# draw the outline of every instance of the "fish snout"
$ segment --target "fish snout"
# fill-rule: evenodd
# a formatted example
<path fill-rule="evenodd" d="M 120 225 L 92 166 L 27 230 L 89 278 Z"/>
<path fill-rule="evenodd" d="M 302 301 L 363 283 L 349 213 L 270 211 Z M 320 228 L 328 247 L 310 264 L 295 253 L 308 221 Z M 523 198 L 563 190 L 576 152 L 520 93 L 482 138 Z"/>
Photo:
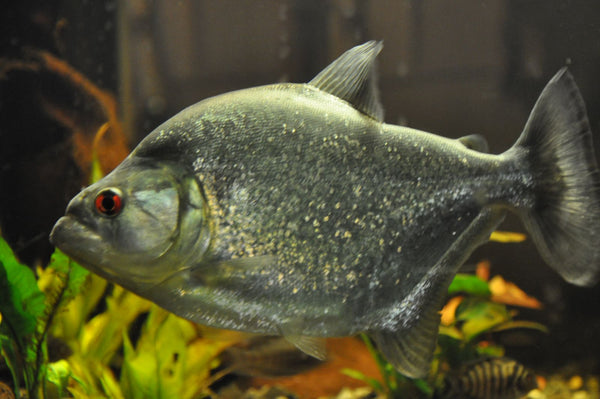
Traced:
<path fill-rule="evenodd" d="M 66 210 L 66 215 L 71 215 L 77 218 L 81 218 L 83 216 L 84 204 L 83 206 L 85 195 L 81 193 L 72 198 L 68 204 Z"/>
<path fill-rule="evenodd" d="M 72 232 L 73 229 L 81 228 L 85 226 L 92 228 L 96 224 L 94 220 L 93 209 L 90 209 L 86 204 L 85 197 L 86 197 L 85 193 L 80 193 L 72 199 L 67 206 L 65 216 L 61 217 L 55 224 L 50 234 L 50 242 L 55 246 L 60 248 L 66 239 Z"/>
<path fill-rule="evenodd" d="M 50 234 L 49 239 L 50 243 L 56 247 L 60 247 L 64 241 L 65 231 L 66 227 L 65 226 L 68 222 L 68 216 L 63 216 L 56 222 Z"/>
<path fill-rule="evenodd" d="M 65 216 L 70 216 L 77 220 L 78 222 L 91 228 L 93 228 L 98 224 L 96 219 L 98 216 L 94 208 L 94 204 L 87 199 L 89 192 L 83 191 L 77 195 L 71 200 L 67 206 Z"/>

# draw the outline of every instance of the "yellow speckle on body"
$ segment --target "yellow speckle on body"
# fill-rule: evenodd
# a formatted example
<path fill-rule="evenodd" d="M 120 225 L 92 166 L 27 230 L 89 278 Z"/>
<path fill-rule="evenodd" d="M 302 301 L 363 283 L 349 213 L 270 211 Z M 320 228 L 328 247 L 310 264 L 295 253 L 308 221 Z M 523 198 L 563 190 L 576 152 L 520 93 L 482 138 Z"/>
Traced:
<path fill-rule="evenodd" d="M 400 246 L 397 247 L 397 251 L 399 254 L 402 250 L 402 247 Z"/>
<path fill-rule="evenodd" d="M 346 275 L 346 280 L 350 282 L 355 281 L 356 279 L 356 274 L 353 270 Z"/>
<path fill-rule="evenodd" d="M 352 234 L 348 231 L 346 231 L 343 236 L 343 238 L 351 238 L 352 236 Z"/>
<path fill-rule="evenodd" d="M 279 273 L 278 277 L 278 281 L 281 282 L 283 280 L 284 276 L 284 275 L 283 273 Z"/>
<path fill-rule="evenodd" d="M 335 205 L 335 209 L 340 209 L 341 205 L 340 201 L 339 203 L 338 201 Z"/>
<path fill-rule="evenodd" d="M 293 294 L 296 294 L 298 292 L 298 288 L 296 287 L 294 287 L 292 291 Z"/>

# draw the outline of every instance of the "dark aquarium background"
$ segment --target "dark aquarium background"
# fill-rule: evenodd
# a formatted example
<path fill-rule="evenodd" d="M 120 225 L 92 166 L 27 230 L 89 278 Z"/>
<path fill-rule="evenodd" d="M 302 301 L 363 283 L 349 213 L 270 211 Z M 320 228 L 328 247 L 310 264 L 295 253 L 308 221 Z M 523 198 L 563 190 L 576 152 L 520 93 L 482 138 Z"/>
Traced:
<path fill-rule="evenodd" d="M 207 97 L 232 90 L 276 82 L 307 82 L 333 59 L 352 46 L 371 39 L 383 40 L 385 46 L 378 59 L 379 81 L 386 122 L 408 126 L 450 137 L 479 133 L 487 138 L 492 154 L 508 149 L 519 135 L 539 92 L 559 68 L 568 66 L 583 94 L 594 134 L 597 155 L 600 142 L 600 2 L 583 0 L 264 0 L 131 0 L 45 1 L 4 1 L 0 6 L 0 231 L 23 263 L 33 266 L 46 263 L 52 250 L 47 238 L 52 225 L 63 213 L 68 200 L 88 182 L 93 148 L 97 148 L 105 172 L 115 166 L 151 129 L 185 107 Z M 545 323 L 551 333 L 506 339 L 513 351 L 540 369 L 558 367 L 577 360 L 590 373 L 600 372 L 600 287 L 582 288 L 568 285 L 543 263 L 531 241 L 510 244 L 490 243 L 477 250 L 464 270 L 473 271 L 475 262 L 489 258 L 494 273 L 514 282 L 545 305 L 543 311 L 522 312 L 524 317 Z M 502 226 L 502 230 L 525 232 L 516 217 L 510 217 Z M 96 135 L 106 121 L 112 121 L 99 147 L 94 147 Z"/>

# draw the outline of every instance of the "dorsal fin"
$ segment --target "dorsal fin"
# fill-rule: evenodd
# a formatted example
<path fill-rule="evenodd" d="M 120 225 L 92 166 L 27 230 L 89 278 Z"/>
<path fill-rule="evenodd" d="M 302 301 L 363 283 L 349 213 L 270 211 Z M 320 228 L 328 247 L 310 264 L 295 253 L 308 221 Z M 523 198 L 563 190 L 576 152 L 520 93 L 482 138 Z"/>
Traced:
<path fill-rule="evenodd" d="M 383 47 L 383 42 L 370 41 L 361 45 L 354 47 L 343 54 L 311 80 L 309 84 L 338 97 L 348 102 L 361 112 L 379 121 L 383 121 L 383 109 L 380 102 L 376 79 L 375 62 L 376 57 Z"/>

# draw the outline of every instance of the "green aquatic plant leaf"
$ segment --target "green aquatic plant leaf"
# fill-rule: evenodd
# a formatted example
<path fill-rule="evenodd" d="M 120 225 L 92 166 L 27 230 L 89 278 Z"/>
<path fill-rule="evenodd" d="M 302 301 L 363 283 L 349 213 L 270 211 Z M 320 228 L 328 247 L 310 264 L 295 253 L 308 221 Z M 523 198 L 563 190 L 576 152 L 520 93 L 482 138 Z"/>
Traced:
<path fill-rule="evenodd" d="M 0 352 L 11 372 L 15 389 L 18 393 L 19 386 L 23 383 L 30 396 L 37 395 L 40 380 L 44 374 L 42 357 L 45 357 L 45 344 L 40 338 L 38 320 L 43 316 L 45 309 L 45 296 L 39 289 L 34 275 L 30 268 L 20 263 L 7 243 L 0 236 L 0 312 L 2 319 L 0 326 Z"/>
<path fill-rule="evenodd" d="M 465 344 L 463 337 L 459 338 L 455 338 L 449 335 L 441 334 L 438 338 L 438 347 L 437 358 L 444 363 L 448 364 L 452 368 L 456 368 L 465 362 L 476 357 L 477 353 L 475 345 Z"/>
<path fill-rule="evenodd" d="M 80 287 L 75 286 L 78 278 L 70 279 L 68 285 L 73 286 L 72 293 L 78 292 L 74 297 L 68 300 L 62 300 L 62 305 L 55 314 L 50 327 L 50 331 L 51 335 L 63 341 L 73 349 L 78 347 L 79 339 L 84 328 L 85 323 L 89 320 L 90 315 L 97 307 L 102 297 L 106 290 L 107 284 L 106 280 L 94 274 L 89 274 L 84 280 Z M 40 275 L 38 282 L 44 292 L 55 292 L 53 287 L 60 278 L 61 274 L 55 270 L 47 267 Z M 66 292 L 67 299 L 71 295 Z"/>
<path fill-rule="evenodd" d="M 503 357 L 505 354 L 505 350 L 502 346 L 495 344 L 488 344 L 486 345 L 477 345 L 476 349 L 478 356 L 478 358 L 483 357 Z"/>
<path fill-rule="evenodd" d="M 458 341 L 464 339 L 464 335 L 460 329 L 459 329 L 455 326 L 448 326 L 440 325 L 439 328 L 439 333 L 440 335 L 444 335 L 452 338 Z"/>
<path fill-rule="evenodd" d="M 22 357 L 17 346 L 17 342 L 9 335 L 2 332 L 0 327 L 0 354 L 10 371 L 13 382 L 13 389 L 17 390 L 20 386 L 22 369 L 20 367 L 22 363 Z"/>
<path fill-rule="evenodd" d="M 82 357 L 78 354 L 74 354 L 68 358 L 69 375 L 70 381 L 68 387 L 69 393 L 75 398 L 80 399 L 98 398 L 125 399 L 118 382 L 109 366 L 95 359 Z"/>
<path fill-rule="evenodd" d="M 209 385 L 216 380 L 214 374 L 210 371 L 220 365 L 220 361 L 218 357 L 224 349 L 248 337 L 245 334 L 233 331 L 216 329 L 207 327 L 201 327 L 195 326 L 196 329 L 200 328 L 199 336 L 187 343 L 184 368 L 184 378 L 185 382 L 180 397 L 182 399 L 194 399 L 200 397 L 205 397 L 210 394 Z M 182 322 L 194 325 L 190 322 L 182 319 L 178 319 Z"/>
<path fill-rule="evenodd" d="M 0 312 L 3 316 L 1 328 L 10 329 L 18 336 L 22 336 L 34 333 L 36 329 L 37 319 L 42 316 L 45 308 L 45 297 L 38 287 L 34 274 L 28 266 L 19 263 L 11 249 L 1 236 L 0 239 Z"/>
<path fill-rule="evenodd" d="M 345 374 L 358 379 L 367 383 L 377 391 L 392 399 L 410 397 L 422 397 L 422 395 L 430 396 L 433 391 L 426 380 L 422 379 L 412 379 L 405 376 L 398 372 L 394 366 L 386 360 L 376 348 L 370 338 L 365 334 L 359 334 L 365 344 L 368 350 L 375 360 L 382 377 L 382 382 L 368 378 L 361 373 L 355 370 L 348 370 L 344 371 Z"/>
<path fill-rule="evenodd" d="M 540 323 L 524 320 L 512 320 L 501 324 L 493 328 L 492 332 L 498 332 L 513 329 L 527 329 L 536 330 L 545 333 L 550 333 L 547 327 Z"/>
<path fill-rule="evenodd" d="M 85 283 L 90 273 L 89 271 L 72 260 L 59 249 L 56 248 L 47 267 L 68 276 L 68 281 L 61 299 L 61 303 L 67 303 L 71 300 L 85 287 Z"/>
<path fill-rule="evenodd" d="M 90 184 L 92 184 L 100 180 L 104 175 L 99 159 L 96 153 L 94 152 L 91 165 L 90 178 Z"/>
<path fill-rule="evenodd" d="M 512 319 L 505 305 L 491 302 L 474 297 L 470 297 L 464 299 L 457 309 L 456 314 L 457 321 L 462 321 L 461 331 L 464 335 L 466 341 L 470 341 L 483 333 L 491 331 L 497 326 L 511 320 Z"/>
<path fill-rule="evenodd" d="M 86 295 L 77 295 L 73 301 L 68 304 L 69 312 L 61 312 L 56 319 L 62 323 L 58 332 L 64 332 L 73 353 L 68 359 L 70 372 L 69 379 L 69 391 L 75 398 L 103 397 L 117 398 L 124 398 L 120 385 L 111 368 L 113 362 L 122 346 L 123 335 L 137 318 L 151 307 L 149 302 L 129 292 L 118 286 L 113 286 L 105 301 L 106 309 L 89 320 L 84 317 L 81 323 L 81 328 L 75 334 L 71 334 L 69 328 L 76 325 L 82 316 L 88 314 L 89 307 L 96 303 L 96 299 L 91 299 L 88 304 L 87 292 L 91 290 L 86 288 Z M 106 282 L 101 278 L 91 275 L 86 285 L 92 288 L 91 297 L 102 296 Z M 81 312 L 72 320 L 63 320 L 63 316 L 68 316 L 72 308 L 74 312 Z"/>
<path fill-rule="evenodd" d="M 110 128 L 110 122 L 106 122 L 100 126 L 95 135 L 92 148 L 92 154 L 91 169 L 89 179 L 89 183 L 92 184 L 100 180 L 104 176 L 104 172 L 98 155 L 98 151 L 99 143 Z"/>
<path fill-rule="evenodd" d="M 111 294 L 106 299 L 106 311 L 97 315 L 87 322 L 80 334 L 78 352 L 82 357 L 96 360 L 103 364 L 108 364 L 122 344 L 122 335 L 136 318 L 143 313 L 148 311 L 151 306 L 150 302 L 118 286 L 114 286 Z"/>
<path fill-rule="evenodd" d="M 56 362 L 48 364 L 47 373 L 47 380 L 54 385 L 56 392 L 56 397 L 62 398 L 66 397 L 67 388 L 69 379 L 71 375 L 69 363 L 66 359 L 62 359 Z"/>
<path fill-rule="evenodd" d="M 86 282 L 90 275 L 88 271 L 73 261 L 56 248 L 48 265 L 45 269 L 38 268 L 38 278 L 37 283 L 40 290 L 46 294 L 46 311 L 43 319 L 38 322 L 43 329 L 42 340 L 49 331 L 54 336 L 68 343 L 82 326 L 83 320 L 87 315 L 81 315 L 81 307 L 71 306 L 71 302 L 76 298 L 79 293 L 88 288 Z M 68 321 L 78 320 L 69 327 L 66 323 Z M 89 291 L 84 297 L 89 298 Z"/>
<path fill-rule="evenodd" d="M 475 296 L 487 297 L 491 297 L 491 292 L 489 286 L 487 282 L 474 275 L 464 274 L 457 274 L 454 278 L 448 289 L 449 295 L 455 295 L 459 293 L 463 293 Z"/>
<path fill-rule="evenodd" d="M 126 335 L 124 338 L 124 360 L 121 379 L 125 394 L 128 398 L 167 398 L 180 397 L 184 387 L 184 369 L 187 359 L 187 343 L 197 335 L 194 328 L 189 322 L 182 320 L 154 305 L 150 311 L 139 340 L 135 349 Z"/>
<path fill-rule="evenodd" d="M 357 370 L 346 368 L 344 368 L 339 371 L 343 374 L 355 379 L 363 382 L 370 386 L 378 393 L 383 393 L 385 392 L 384 388 L 381 383 L 381 382 L 374 378 L 367 376 L 361 372 Z"/>

